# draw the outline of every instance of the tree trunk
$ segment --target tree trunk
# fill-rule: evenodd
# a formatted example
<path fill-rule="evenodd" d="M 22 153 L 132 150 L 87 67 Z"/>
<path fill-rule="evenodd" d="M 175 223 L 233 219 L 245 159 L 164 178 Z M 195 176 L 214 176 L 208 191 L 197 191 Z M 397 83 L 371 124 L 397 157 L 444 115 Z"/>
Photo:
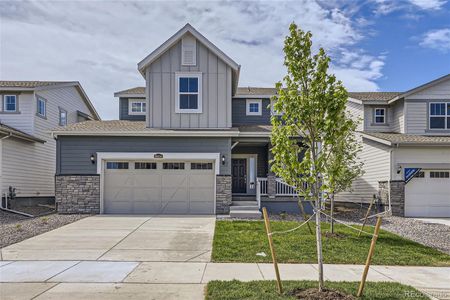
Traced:
<path fill-rule="evenodd" d="M 317 251 L 318 267 L 318 271 L 319 279 L 318 277 L 319 285 L 319 289 L 320 293 L 322 291 L 324 286 L 323 275 L 323 267 L 322 246 L 321 225 L 321 216 L 320 212 L 316 212 L 316 237 Z M 316 206 L 316 207 L 319 211 L 321 206 L 321 202 L 318 196 L 317 195 Z"/>
<path fill-rule="evenodd" d="M 334 221 L 333 217 L 334 213 L 334 191 L 331 195 L 330 208 L 330 219 L 331 217 L 330 224 L 330 229 L 331 233 L 334 233 Z"/>

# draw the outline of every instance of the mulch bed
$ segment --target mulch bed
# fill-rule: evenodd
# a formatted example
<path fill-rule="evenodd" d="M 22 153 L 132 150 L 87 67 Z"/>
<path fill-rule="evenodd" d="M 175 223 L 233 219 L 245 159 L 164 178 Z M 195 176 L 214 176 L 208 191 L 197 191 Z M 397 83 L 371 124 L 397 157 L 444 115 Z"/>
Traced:
<path fill-rule="evenodd" d="M 311 288 L 307 289 L 295 289 L 287 293 L 289 296 L 293 296 L 298 299 L 307 300 L 352 300 L 356 299 L 354 296 L 345 294 L 339 291 L 330 289 L 323 289 L 320 293 L 317 288 Z"/>

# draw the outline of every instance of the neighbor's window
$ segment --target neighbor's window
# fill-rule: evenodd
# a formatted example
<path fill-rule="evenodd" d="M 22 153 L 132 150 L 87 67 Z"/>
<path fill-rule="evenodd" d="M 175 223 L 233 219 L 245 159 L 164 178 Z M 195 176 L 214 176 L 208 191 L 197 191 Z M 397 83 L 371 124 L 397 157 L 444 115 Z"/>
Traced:
<path fill-rule="evenodd" d="M 212 168 L 212 163 L 191 163 L 191 170 L 211 170 Z"/>
<path fill-rule="evenodd" d="M 68 125 L 67 124 L 67 111 L 61 108 L 59 110 L 59 125 L 62 126 Z"/>
<path fill-rule="evenodd" d="M 129 114 L 132 115 L 136 115 L 145 114 L 146 110 L 146 102 L 142 100 L 129 100 Z"/>
<path fill-rule="evenodd" d="M 41 116 L 42 117 L 46 117 L 46 100 L 40 97 L 38 97 L 37 100 L 37 115 Z"/>
<path fill-rule="evenodd" d="M 430 174 L 430 178 L 449 178 L 450 176 L 450 172 L 446 171 L 431 171 Z"/>
<path fill-rule="evenodd" d="M 260 99 L 255 99 L 249 100 L 249 98 L 246 102 L 246 115 L 262 115 L 262 100 Z"/>
<path fill-rule="evenodd" d="M 107 166 L 106 164 L 107 169 L 128 169 L 129 167 L 129 163 L 127 162 L 107 162 Z"/>
<path fill-rule="evenodd" d="M 386 112 L 385 108 L 375 108 L 374 113 L 375 113 L 374 118 L 375 124 L 385 124 L 385 112 Z"/>
<path fill-rule="evenodd" d="M 185 169 L 185 165 L 184 163 L 180 163 L 176 162 L 178 163 L 163 163 L 163 169 L 172 170 L 176 170 Z"/>
<path fill-rule="evenodd" d="M 4 106 L 3 108 L 4 112 L 16 112 L 17 110 L 17 96 L 15 95 L 4 95 Z"/>
<path fill-rule="evenodd" d="M 202 113 L 201 81 L 202 79 L 201 74 L 197 73 L 193 74 L 187 73 L 181 73 L 176 75 L 177 84 L 176 85 L 177 91 L 176 106 L 175 111 L 178 113 Z"/>
<path fill-rule="evenodd" d="M 153 162 L 136 162 L 135 165 L 135 169 L 157 169 L 157 163 Z"/>
<path fill-rule="evenodd" d="M 432 129 L 450 129 L 450 103 L 430 103 L 429 112 L 429 128 Z"/>

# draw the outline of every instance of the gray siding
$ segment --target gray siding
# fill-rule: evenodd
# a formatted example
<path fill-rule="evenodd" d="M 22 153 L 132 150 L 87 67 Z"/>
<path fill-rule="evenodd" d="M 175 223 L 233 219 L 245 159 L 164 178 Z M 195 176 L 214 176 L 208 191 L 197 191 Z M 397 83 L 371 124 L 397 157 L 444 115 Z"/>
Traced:
<path fill-rule="evenodd" d="M 147 124 L 149 127 L 162 128 L 226 128 L 231 127 L 231 96 L 232 86 L 231 77 L 232 71 L 230 67 L 197 40 L 197 66 L 181 66 L 181 40 L 162 55 L 146 69 L 146 90 L 148 107 L 147 118 Z M 175 87 L 175 76 L 176 72 L 202 72 L 202 113 L 175 113 L 176 94 Z"/>
<path fill-rule="evenodd" d="M 391 126 L 391 131 L 400 133 L 404 133 L 405 129 L 404 128 L 404 102 L 403 100 L 399 100 L 392 105 L 390 111 L 391 109 L 391 121 L 392 119 Z"/>
<path fill-rule="evenodd" d="M 363 111 L 364 109 L 362 104 L 355 103 L 350 101 L 348 101 L 347 104 L 347 112 L 348 110 L 350 116 L 354 121 L 358 122 L 357 130 L 360 131 L 364 130 L 363 129 Z"/>
<path fill-rule="evenodd" d="M 194 138 L 148 137 L 98 137 L 94 136 L 86 137 L 59 136 L 58 141 L 57 175 L 81 174 L 96 174 L 96 164 L 92 164 L 90 160 L 90 156 L 99 152 L 169 152 L 182 153 L 180 152 L 215 153 L 220 152 L 221 155 L 225 155 L 226 160 L 225 164 L 220 166 L 220 174 L 225 175 L 230 175 L 231 142 L 231 138 Z"/>
<path fill-rule="evenodd" d="M 260 177 L 267 177 L 268 169 L 268 147 L 266 146 L 237 146 L 232 150 L 232 154 L 257 154 L 257 176 Z"/>
<path fill-rule="evenodd" d="M 254 115 L 248 116 L 246 114 L 246 99 L 232 99 L 232 122 L 233 126 L 240 125 L 270 125 L 270 119 L 271 113 L 269 105 L 270 105 L 270 99 L 262 99 L 262 116 L 252 116 Z"/>
<path fill-rule="evenodd" d="M 119 98 L 119 118 L 120 120 L 139 121 L 145 121 L 145 115 L 129 115 L 129 98 Z"/>

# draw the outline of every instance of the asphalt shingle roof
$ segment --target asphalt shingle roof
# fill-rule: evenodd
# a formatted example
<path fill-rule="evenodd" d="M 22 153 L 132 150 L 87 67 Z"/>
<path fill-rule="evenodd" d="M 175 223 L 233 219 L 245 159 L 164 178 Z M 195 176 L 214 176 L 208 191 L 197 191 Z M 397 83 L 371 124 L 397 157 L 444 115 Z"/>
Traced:
<path fill-rule="evenodd" d="M 134 87 L 132 88 L 116 92 L 116 94 L 140 94 L 144 95 L 145 93 L 145 87 Z"/>
<path fill-rule="evenodd" d="M 15 88 L 33 88 L 45 86 L 49 86 L 64 83 L 71 83 L 67 81 L 0 81 L 0 88 L 2 87 Z"/>
<path fill-rule="evenodd" d="M 349 97 L 363 101 L 387 101 L 392 99 L 401 94 L 401 92 L 349 92 Z"/>
<path fill-rule="evenodd" d="M 418 135 L 404 134 L 400 133 L 386 132 L 363 132 L 364 134 L 390 142 L 394 144 L 450 144 L 450 136 L 440 136 Z"/>
<path fill-rule="evenodd" d="M 0 134 L 4 134 L 13 136 L 19 138 L 31 141 L 35 141 L 37 142 L 44 143 L 45 141 L 34 136 L 17 129 L 7 125 L 0 123 Z"/>

